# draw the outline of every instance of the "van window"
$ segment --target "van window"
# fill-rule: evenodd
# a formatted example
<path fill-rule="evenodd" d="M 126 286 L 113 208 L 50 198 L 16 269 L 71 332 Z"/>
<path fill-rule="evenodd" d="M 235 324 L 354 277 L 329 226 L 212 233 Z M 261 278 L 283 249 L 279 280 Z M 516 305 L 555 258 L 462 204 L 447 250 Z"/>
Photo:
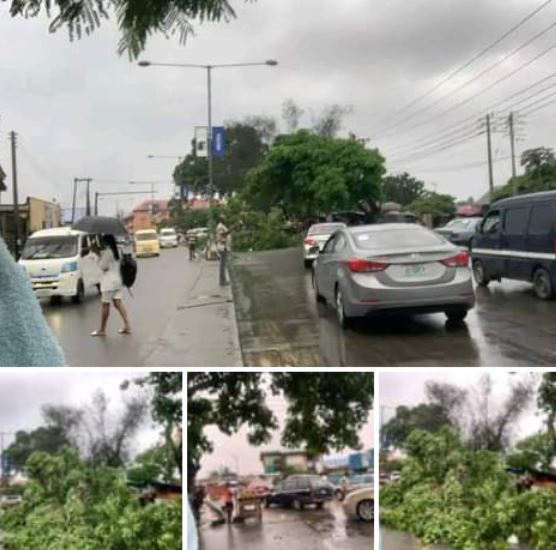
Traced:
<path fill-rule="evenodd" d="M 482 233 L 495 233 L 498 231 L 500 224 L 500 211 L 493 211 L 488 214 L 483 223 L 482 228 Z"/>
<path fill-rule="evenodd" d="M 534 235 L 545 235 L 551 233 L 553 220 L 551 204 L 540 204 L 532 207 L 531 215 L 530 217 L 528 233 Z"/>
<path fill-rule="evenodd" d="M 506 210 L 504 222 L 504 233 L 512 235 L 519 235 L 524 234 L 527 225 L 528 209 L 525 207 L 520 207 L 518 208 L 510 208 Z"/>
<path fill-rule="evenodd" d="M 29 238 L 26 242 L 22 255 L 22 259 L 26 260 L 37 259 L 46 259 L 69 258 L 77 255 L 77 236 L 54 236 L 50 237 L 39 237 Z"/>

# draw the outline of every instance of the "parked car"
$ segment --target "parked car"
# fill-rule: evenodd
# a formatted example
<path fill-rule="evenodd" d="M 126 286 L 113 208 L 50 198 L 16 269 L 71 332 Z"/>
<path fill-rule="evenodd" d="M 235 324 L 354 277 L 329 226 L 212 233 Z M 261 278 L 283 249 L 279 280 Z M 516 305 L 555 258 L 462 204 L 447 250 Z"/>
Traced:
<path fill-rule="evenodd" d="M 347 327 L 353 318 L 388 312 L 407 313 L 415 314 L 420 313 L 444 312 L 450 321 L 462 321 L 474 304 L 474 294 L 472 285 L 468 251 L 455 246 L 425 227 L 412 224 L 380 224 L 347 228 L 338 231 L 326 244 L 313 265 L 313 286 L 316 299 L 334 304 L 341 327 Z"/>
<path fill-rule="evenodd" d="M 309 267 L 317 256 L 332 234 L 341 229 L 346 227 L 346 224 L 339 222 L 332 222 L 330 223 L 321 223 L 311 225 L 304 240 L 304 258 L 305 266 Z"/>
<path fill-rule="evenodd" d="M 532 282 L 535 292 L 540 299 L 547 300 L 554 297 L 556 286 L 556 233 L 555 229 L 556 209 L 556 191 L 549 191 L 518 196 L 498 201 L 492 204 L 472 241 L 472 266 L 475 279 L 479 286 L 487 286 L 491 280 L 499 280 L 506 278 Z"/>
<path fill-rule="evenodd" d="M 34 293 L 38 298 L 48 297 L 52 300 L 60 300 L 64 297 L 70 297 L 75 304 L 83 301 L 87 290 L 99 286 L 101 274 L 95 258 L 90 254 L 92 245 L 98 243 L 98 236 L 75 230 L 65 227 L 37 231 L 27 239 L 19 263 L 26 271 L 30 279 Z"/>
<path fill-rule="evenodd" d="M 343 508 L 347 516 L 356 518 L 361 521 L 370 522 L 374 521 L 374 487 L 365 487 L 355 490 L 347 495 L 343 503 Z"/>
<path fill-rule="evenodd" d="M 401 478 L 401 472 L 399 471 L 392 471 L 389 477 L 390 481 L 395 482 L 400 480 Z"/>
<path fill-rule="evenodd" d="M 463 217 L 459 218 L 455 218 L 444 226 L 436 229 L 436 232 L 454 244 L 470 248 L 473 237 L 483 218 L 481 217 Z"/>
<path fill-rule="evenodd" d="M 333 486 L 325 479 L 317 475 L 293 475 L 276 484 L 270 493 L 266 496 L 265 503 L 266 506 L 277 505 L 285 507 L 292 507 L 296 509 L 303 509 L 305 506 L 314 504 L 318 508 L 322 508 L 325 502 L 333 499 Z"/>
<path fill-rule="evenodd" d="M 173 228 L 163 228 L 160 230 L 159 239 L 161 248 L 174 247 L 178 247 L 178 236 L 176 230 Z"/>
<path fill-rule="evenodd" d="M 149 229 L 136 231 L 134 235 L 136 252 L 137 257 L 148 256 L 152 255 L 156 256 L 160 256 L 160 245 L 157 232 L 153 229 Z"/>
<path fill-rule="evenodd" d="M 335 485 L 334 492 L 334 496 L 339 500 L 343 500 L 348 493 L 359 488 L 373 486 L 374 480 L 374 474 L 357 474 L 349 477 L 345 481 L 341 481 L 339 484 Z"/>

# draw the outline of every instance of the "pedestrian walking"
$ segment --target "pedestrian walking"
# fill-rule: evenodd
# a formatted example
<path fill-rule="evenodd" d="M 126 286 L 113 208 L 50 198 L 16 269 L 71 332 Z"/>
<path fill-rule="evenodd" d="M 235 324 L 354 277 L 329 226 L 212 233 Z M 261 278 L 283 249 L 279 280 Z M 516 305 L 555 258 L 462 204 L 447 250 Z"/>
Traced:
<path fill-rule="evenodd" d="M 130 334 L 131 330 L 127 311 L 123 303 L 122 298 L 123 284 L 120 269 L 120 256 L 114 235 L 103 235 L 101 241 L 102 247 L 100 251 L 98 263 L 102 273 L 100 283 L 102 307 L 101 312 L 101 322 L 100 329 L 92 332 L 90 336 L 105 336 L 107 323 L 110 312 L 110 304 L 112 303 L 119 313 L 123 321 L 123 327 L 117 331 L 121 334 Z"/>
<path fill-rule="evenodd" d="M 231 524 L 233 519 L 234 501 L 234 492 L 232 487 L 230 483 L 228 483 L 225 488 L 224 497 L 224 509 L 226 513 L 227 521 L 228 524 Z"/>
<path fill-rule="evenodd" d="M 189 260 L 191 261 L 195 260 L 196 256 L 197 237 L 196 236 L 191 230 L 186 233 L 186 241 L 189 252 Z"/>
<path fill-rule="evenodd" d="M 229 248 L 230 244 L 230 231 L 224 223 L 224 218 L 221 214 L 218 219 L 219 219 L 216 229 L 216 235 L 217 247 L 219 255 L 219 282 L 220 286 L 224 286 L 228 284 L 226 272 Z"/>

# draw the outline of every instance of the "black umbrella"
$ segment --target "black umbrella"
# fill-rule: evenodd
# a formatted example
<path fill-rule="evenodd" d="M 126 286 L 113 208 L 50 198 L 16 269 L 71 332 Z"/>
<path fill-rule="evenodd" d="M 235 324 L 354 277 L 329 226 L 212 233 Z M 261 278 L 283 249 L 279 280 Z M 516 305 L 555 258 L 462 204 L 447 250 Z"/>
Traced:
<path fill-rule="evenodd" d="M 85 216 L 73 224 L 73 229 L 95 234 L 127 235 L 128 232 L 122 222 L 117 218 L 102 216 Z"/>

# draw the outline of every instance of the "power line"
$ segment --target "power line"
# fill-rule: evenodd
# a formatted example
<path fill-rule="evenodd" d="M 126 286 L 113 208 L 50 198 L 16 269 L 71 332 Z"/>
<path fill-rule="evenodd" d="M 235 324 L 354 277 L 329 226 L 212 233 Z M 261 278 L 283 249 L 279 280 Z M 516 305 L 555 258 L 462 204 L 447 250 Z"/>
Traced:
<path fill-rule="evenodd" d="M 423 150 L 414 152 L 405 157 L 394 159 L 394 161 L 401 162 L 408 162 L 416 158 L 424 158 L 466 142 L 484 133 L 484 131 L 473 130 L 471 133 L 465 134 L 456 139 L 453 139 L 443 144 L 438 144 L 438 146 Z"/>
<path fill-rule="evenodd" d="M 408 127 L 408 130 L 425 125 L 427 125 L 450 112 L 466 104 L 489 91 L 496 86 L 529 66 L 551 51 L 556 49 L 556 42 L 539 53 L 509 73 L 503 76 L 484 88 L 474 94 L 454 105 L 423 122 Z"/>
<path fill-rule="evenodd" d="M 396 117 L 424 99 L 429 96 L 438 89 L 487 53 L 531 19 L 542 10 L 550 4 L 552 0 L 547 0 L 528 14 L 502 35 L 462 65 L 452 72 L 446 77 L 436 84 L 425 93 L 408 103 L 396 112 L 390 117 L 382 120 L 386 121 Z M 392 126 L 387 128 L 383 131 L 388 131 Z"/>
<path fill-rule="evenodd" d="M 488 165 L 488 161 L 474 161 L 472 162 L 455 165 L 446 166 L 430 168 L 418 169 L 419 172 L 447 172 L 459 170 L 465 170 Z M 493 163 L 497 163 L 511 158 L 511 155 L 507 155 L 493 160 Z"/>
<path fill-rule="evenodd" d="M 439 131 L 429 134 L 425 134 L 417 140 L 422 144 L 424 139 L 427 143 L 438 140 L 440 141 L 452 134 L 462 130 L 466 127 L 468 122 L 479 118 L 479 114 L 474 114 L 458 121 L 445 126 Z M 556 77 L 555 71 L 533 83 L 503 99 L 499 100 L 485 108 L 486 112 L 492 111 L 510 100 L 523 94 L 539 85 Z M 539 90 L 504 108 L 510 110 L 524 101 L 532 98 L 545 91 L 553 88 L 556 83 Z M 408 143 L 400 146 L 394 150 L 394 154 L 400 153 L 408 149 L 414 149 L 414 139 L 412 143 Z"/>
<path fill-rule="evenodd" d="M 556 27 L 556 20 L 548 26 L 508 53 L 491 65 L 476 75 L 449 92 L 445 95 L 439 98 L 405 119 L 406 122 L 428 111 L 433 107 L 448 99 L 455 94 L 465 88 L 470 84 L 478 80 L 488 73 L 531 44 L 542 37 L 551 30 Z M 399 123 L 394 126 L 399 126 Z"/>
<path fill-rule="evenodd" d="M 534 113 L 542 109 L 555 103 L 556 103 L 556 100 L 552 100 L 529 111 L 521 112 L 522 115 L 529 115 Z"/>

